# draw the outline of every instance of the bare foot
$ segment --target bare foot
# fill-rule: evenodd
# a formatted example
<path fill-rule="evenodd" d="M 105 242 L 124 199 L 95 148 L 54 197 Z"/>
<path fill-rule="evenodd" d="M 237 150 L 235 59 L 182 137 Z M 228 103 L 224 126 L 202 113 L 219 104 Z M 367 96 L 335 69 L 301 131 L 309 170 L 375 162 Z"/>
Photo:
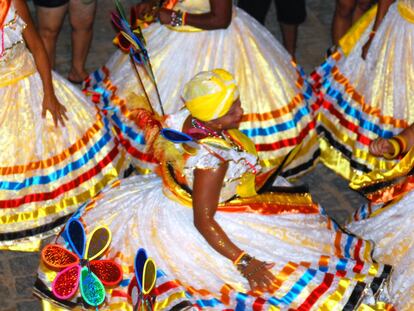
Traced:
<path fill-rule="evenodd" d="M 72 68 L 67 77 L 69 81 L 75 84 L 80 84 L 87 78 L 89 74 L 85 71 L 79 72 Z"/>

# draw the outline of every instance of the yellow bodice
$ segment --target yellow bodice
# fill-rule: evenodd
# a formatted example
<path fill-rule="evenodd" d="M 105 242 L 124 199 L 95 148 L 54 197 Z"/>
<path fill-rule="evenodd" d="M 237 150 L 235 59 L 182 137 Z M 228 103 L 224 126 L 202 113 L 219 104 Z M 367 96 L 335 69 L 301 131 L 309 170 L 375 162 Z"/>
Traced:
<path fill-rule="evenodd" d="M 184 1 L 179 1 L 175 4 L 174 9 L 184 11 L 193 14 L 199 14 L 206 13 L 210 11 L 210 4 L 209 0 L 182 0 Z"/>
<path fill-rule="evenodd" d="M 208 13 L 210 10 L 210 4 L 209 0 L 180 0 L 175 2 L 175 4 L 173 8 L 174 10 L 179 11 L 178 10 L 192 14 L 199 14 Z M 167 27 L 172 30 L 176 31 L 185 32 L 197 32 L 202 31 L 204 30 L 191 26 L 186 25 L 184 26 L 175 27 L 167 26 Z"/>

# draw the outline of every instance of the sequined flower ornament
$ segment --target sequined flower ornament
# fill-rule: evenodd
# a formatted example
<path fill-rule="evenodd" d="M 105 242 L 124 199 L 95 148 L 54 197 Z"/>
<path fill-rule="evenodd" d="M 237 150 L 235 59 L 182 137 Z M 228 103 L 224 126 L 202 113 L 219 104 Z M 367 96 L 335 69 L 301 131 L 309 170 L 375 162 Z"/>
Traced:
<path fill-rule="evenodd" d="M 135 310 L 153 310 L 153 303 L 154 297 L 150 294 L 154 288 L 156 281 L 157 275 L 157 271 L 155 263 L 152 259 L 148 257 L 144 249 L 140 248 L 137 252 L 135 259 L 134 266 L 135 274 L 129 285 L 128 289 L 128 293 L 130 297 Z"/>
<path fill-rule="evenodd" d="M 97 307 L 105 301 L 105 290 L 104 286 L 112 287 L 118 284 L 122 279 L 122 269 L 114 260 L 95 260 L 99 257 L 108 249 L 111 241 L 111 232 L 106 226 L 100 226 L 95 228 L 87 240 L 83 225 L 78 219 L 71 219 L 66 226 L 64 235 L 72 252 L 57 244 L 49 244 L 42 250 L 41 257 L 43 262 L 52 270 L 59 271 L 52 284 L 52 292 L 58 298 L 64 300 L 70 299 L 76 294 L 79 287 L 81 295 L 85 302 L 90 306 Z"/>

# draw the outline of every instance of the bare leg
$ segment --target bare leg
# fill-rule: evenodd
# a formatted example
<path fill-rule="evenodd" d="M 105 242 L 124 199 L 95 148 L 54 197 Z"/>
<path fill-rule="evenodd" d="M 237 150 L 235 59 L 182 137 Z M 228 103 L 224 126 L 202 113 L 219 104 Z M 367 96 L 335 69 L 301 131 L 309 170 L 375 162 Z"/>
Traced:
<path fill-rule="evenodd" d="M 336 7 L 334 16 L 332 24 L 332 40 L 334 45 L 338 44 L 339 40 L 347 31 L 352 25 L 353 13 L 355 9 L 356 5 L 356 0 L 336 0 Z"/>
<path fill-rule="evenodd" d="M 283 44 L 285 48 L 291 55 L 294 60 L 295 58 L 296 45 L 297 39 L 298 29 L 298 25 L 294 25 L 290 24 L 280 23 L 283 39 Z"/>
<path fill-rule="evenodd" d="M 353 15 L 353 20 L 352 22 L 354 23 L 370 8 L 373 2 L 372 0 L 357 0 L 357 4 Z"/>
<path fill-rule="evenodd" d="M 57 7 L 52 8 L 36 6 L 39 33 L 45 46 L 49 59 L 50 65 L 54 68 L 55 60 L 56 42 L 63 23 L 64 19 L 68 6 L 68 4 L 64 4 L 64 5 Z"/>
<path fill-rule="evenodd" d="M 72 66 L 68 76 L 69 79 L 73 81 L 81 81 L 86 78 L 88 74 L 85 68 L 86 61 L 93 35 L 93 25 L 96 9 L 96 0 L 91 2 L 92 3 L 85 4 L 80 0 L 71 0 L 69 4 L 70 23 L 72 27 Z"/>

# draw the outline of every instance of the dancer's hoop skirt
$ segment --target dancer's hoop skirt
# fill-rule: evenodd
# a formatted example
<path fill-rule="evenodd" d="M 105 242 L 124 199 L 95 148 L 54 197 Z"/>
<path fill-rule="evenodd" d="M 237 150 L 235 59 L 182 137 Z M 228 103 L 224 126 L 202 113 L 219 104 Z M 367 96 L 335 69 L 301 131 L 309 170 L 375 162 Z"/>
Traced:
<path fill-rule="evenodd" d="M 315 123 L 307 101 L 312 95 L 311 89 L 304 79 L 304 72 L 292 62 L 290 56 L 267 30 L 242 10 L 234 8 L 232 23 L 227 29 L 208 31 L 178 31 L 156 23 L 143 30 L 149 54 L 163 104 L 166 113 L 173 113 L 183 106 L 181 95 L 184 85 L 199 71 L 223 68 L 234 74 L 239 86 L 241 102 L 245 113 L 240 129 L 253 140 L 259 153 L 264 168 L 277 166 L 294 147 L 302 142 L 301 150 L 296 157 L 283 171 L 285 176 L 296 175 L 310 168 L 313 164 L 319 153 L 316 141 Z M 131 112 L 145 97 L 128 55 L 117 51 L 105 66 L 90 76 L 86 86 L 86 93 L 91 95 L 93 100 L 100 103 L 102 108 L 110 114 L 127 149 L 141 168 L 151 168 L 152 159 L 144 152 L 144 140 L 135 126 Z M 142 69 L 137 69 L 155 109 L 159 112 L 160 108 L 154 87 Z"/>
<path fill-rule="evenodd" d="M 414 36 L 414 2 L 410 0 L 398 1 L 390 7 L 374 37 L 365 60 L 361 58 L 362 48 L 367 41 L 375 19 L 376 7 L 372 9 L 349 31 L 341 41 L 342 48 L 328 59 L 310 76 L 315 89 L 319 91 L 319 96 L 313 107 L 318 111 L 318 132 L 322 138 L 321 147 L 322 160 L 336 172 L 349 179 L 356 175 L 368 172 L 374 169 L 389 170 L 395 162 L 371 156 L 368 151 L 369 142 L 378 137 L 388 138 L 400 132 L 414 121 L 414 97 L 412 86 L 414 82 L 414 65 L 413 61 L 414 47 L 412 43 Z"/>
<path fill-rule="evenodd" d="M 53 74 L 53 85 L 58 100 L 65 106 L 68 119 L 65 126 L 56 127 L 50 114 L 42 118 L 43 86 L 32 56 L 22 40 L 21 34 L 24 24 L 12 6 L 6 21 L 5 32 L 6 46 L 10 41 L 14 43 L 0 59 L 0 143 L 1 147 L 0 158 L 0 249 L 33 250 L 38 249 L 40 239 L 55 232 L 79 206 L 99 192 L 108 182 L 117 177 L 123 166 L 124 156 L 112 132 L 112 126 L 82 93 L 56 74 Z"/>
<path fill-rule="evenodd" d="M 123 280 L 119 286 L 108 290 L 105 303 L 100 306 L 100 310 L 132 310 L 127 293 L 128 285 L 133 275 L 134 256 L 138 248 L 144 248 L 156 263 L 159 270 L 156 286 L 157 299 L 154 306 L 155 310 L 174 310 L 189 306 L 205 310 L 356 310 L 362 299 L 371 296 L 370 287 L 376 293 L 390 273 L 390 266 L 370 263 L 371 244 L 335 229 L 335 225 L 322 215 L 319 207 L 311 202 L 306 194 L 286 194 L 257 197 L 252 210 L 244 212 L 239 211 L 247 207 L 246 203 L 218 212 L 215 218 L 234 243 L 247 252 L 262 260 L 276 264 L 272 271 L 276 277 L 277 289 L 274 294 L 252 295 L 247 282 L 230 261 L 212 249 L 194 226 L 192 209 L 170 200 L 164 195 L 162 181 L 152 174 L 130 177 L 109 188 L 97 199 L 79 213 L 80 220 L 86 227 L 86 231 L 90 232 L 99 225 L 107 226 L 112 232 L 112 243 L 103 259 L 113 259 L 121 266 L 124 273 Z M 35 293 L 46 301 L 71 309 L 81 309 L 82 305 L 78 295 L 68 301 L 56 300 L 50 290 L 52 281 L 57 274 L 42 263 L 35 286 Z M 258 206 L 265 201 L 267 208 L 262 210 Z M 59 238 L 60 245 L 65 242 Z"/>

